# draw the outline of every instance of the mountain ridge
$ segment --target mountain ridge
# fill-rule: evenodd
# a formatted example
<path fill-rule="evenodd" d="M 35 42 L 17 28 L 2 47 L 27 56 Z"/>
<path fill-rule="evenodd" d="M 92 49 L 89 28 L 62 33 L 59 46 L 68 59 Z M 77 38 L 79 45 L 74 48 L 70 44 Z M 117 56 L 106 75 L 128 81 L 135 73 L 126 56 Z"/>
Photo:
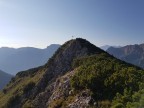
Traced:
<path fill-rule="evenodd" d="M 128 103 L 130 107 L 132 101 L 129 101 L 132 97 L 129 96 L 127 101 L 122 97 L 127 89 L 135 92 L 139 91 L 139 84 L 143 82 L 144 71 L 138 67 L 119 60 L 110 55 L 106 52 L 95 46 L 86 40 L 84 39 L 78 38 L 69 41 L 60 47 L 49 61 L 44 65 L 40 67 L 17 73 L 16 77 L 11 80 L 11 81 L 4 89 L 5 92 L 0 93 L 0 104 L 2 108 L 29 108 L 27 107 L 36 108 L 66 108 L 64 107 L 73 108 L 93 107 L 108 108 L 117 105 L 125 107 Z M 121 99 L 121 104 L 118 103 L 120 102 L 116 99 Z M 117 98 L 117 93 L 119 97 Z M 3 100 L 7 99 L 7 101 Z"/>

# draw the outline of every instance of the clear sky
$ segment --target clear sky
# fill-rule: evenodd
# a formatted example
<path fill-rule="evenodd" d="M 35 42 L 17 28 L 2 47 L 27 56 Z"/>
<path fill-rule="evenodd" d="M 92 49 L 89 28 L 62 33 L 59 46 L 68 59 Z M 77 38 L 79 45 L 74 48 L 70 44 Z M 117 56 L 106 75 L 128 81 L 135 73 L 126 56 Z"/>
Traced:
<path fill-rule="evenodd" d="M 98 46 L 106 45 L 118 45 L 135 44 L 144 43 L 144 0 L 0 0 L 0 46 L 17 47 L 21 47 L 28 46 L 35 47 L 44 48 L 49 45 L 54 43 L 61 44 L 68 40 L 72 38 L 72 35 L 76 37 L 81 37 L 86 39 Z"/>

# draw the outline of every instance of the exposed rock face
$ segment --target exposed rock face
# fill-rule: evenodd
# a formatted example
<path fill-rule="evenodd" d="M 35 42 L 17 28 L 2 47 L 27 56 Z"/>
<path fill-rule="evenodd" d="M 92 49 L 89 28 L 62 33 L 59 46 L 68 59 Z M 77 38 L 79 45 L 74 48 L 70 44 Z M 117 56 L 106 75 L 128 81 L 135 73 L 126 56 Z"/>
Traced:
<path fill-rule="evenodd" d="M 144 68 L 144 44 L 139 44 L 141 45 L 129 45 L 119 48 L 110 47 L 107 51 L 108 53 L 118 58 L 127 62 L 138 66 Z"/>
<path fill-rule="evenodd" d="M 49 98 L 46 106 L 49 108 L 50 106 L 50 108 L 54 106 L 50 105 L 55 101 L 57 100 L 64 99 L 70 96 L 73 96 L 73 92 L 75 92 L 71 89 L 70 85 L 70 81 L 71 77 L 75 74 L 76 70 L 69 72 L 65 75 L 60 78 L 58 78 L 54 84 L 54 87 L 53 92 L 50 98 Z M 84 90 L 86 91 L 83 91 L 76 96 L 71 100 L 74 101 L 70 103 L 65 106 L 65 107 L 70 108 L 81 108 L 88 107 L 91 101 L 92 101 L 92 96 L 91 98 L 90 93 L 88 90 Z"/>
<path fill-rule="evenodd" d="M 70 78 L 74 75 L 75 71 L 72 71 L 68 73 L 60 78 L 57 78 L 56 82 L 54 84 L 54 88 L 55 92 L 53 92 L 53 93 L 49 99 L 49 100 L 48 104 L 52 102 L 50 101 L 53 101 L 53 99 L 57 99 L 62 97 L 60 96 L 65 96 L 63 95 L 68 96 L 70 93 L 70 88 L 69 90 L 70 86 Z M 60 91 L 62 92 L 59 92 Z"/>
<path fill-rule="evenodd" d="M 82 91 L 81 94 L 78 95 L 74 101 L 74 102 L 71 103 L 67 106 L 70 108 L 86 108 L 90 107 L 90 102 L 93 100 L 88 91 Z"/>
<path fill-rule="evenodd" d="M 53 92 L 50 98 L 48 99 L 47 106 L 50 107 L 52 102 L 59 99 L 67 97 L 70 95 L 71 95 L 72 92 L 70 86 L 70 78 L 74 75 L 75 71 L 72 71 L 68 73 L 60 78 L 58 78 L 54 84 L 54 87 Z"/>
<path fill-rule="evenodd" d="M 57 83 L 58 82 L 53 83 L 56 79 L 56 78 L 61 76 L 65 74 L 67 72 L 72 70 L 72 63 L 74 59 L 81 57 L 87 56 L 89 55 L 103 52 L 103 51 L 97 48 L 93 45 L 87 41 L 82 39 L 75 39 L 77 40 L 73 40 L 69 41 L 63 45 L 49 61 L 46 65 L 47 69 L 43 77 L 39 82 L 37 86 L 35 91 L 36 95 L 37 95 L 34 103 L 38 103 L 40 104 L 39 106 L 46 106 L 46 101 L 49 100 L 50 96 L 52 95 L 52 91 L 54 90 Z M 65 86 L 67 86 L 62 88 L 68 88 L 69 86 L 69 84 L 65 85 L 62 86 Z M 38 95 L 36 94 L 39 92 L 43 92 Z M 67 80 L 65 83 L 69 83 Z M 92 51 L 91 48 L 94 48 Z M 67 78 L 68 80 L 70 79 L 68 78 Z M 40 101 L 43 100 L 43 102 Z M 64 91 L 66 90 L 61 90 Z M 39 105 L 35 105 L 37 106 Z"/>

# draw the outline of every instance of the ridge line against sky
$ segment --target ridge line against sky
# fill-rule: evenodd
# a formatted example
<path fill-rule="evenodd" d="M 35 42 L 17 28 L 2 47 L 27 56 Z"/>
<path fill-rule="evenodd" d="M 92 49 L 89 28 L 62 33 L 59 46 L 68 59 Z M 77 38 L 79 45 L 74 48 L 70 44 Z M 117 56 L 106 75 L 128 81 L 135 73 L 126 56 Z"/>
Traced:
<path fill-rule="evenodd" d="M 44 48 L 51 44 L 62 44 L 66 41 L 72 39 L 72 36 L 85 38 L 90 41 L 94 44 L 98 46 L 109 45 L 123 46 L 129 44 L 139 44 L 143 43 L 144 37 L 144 0 L 85 0 L 28 0 L 12 0 L 14 1 L 6 0 L 0 0 L 0 47 L 4 46 L 17 48 L 22 47 L 30 46 L 31 47 Z"/>

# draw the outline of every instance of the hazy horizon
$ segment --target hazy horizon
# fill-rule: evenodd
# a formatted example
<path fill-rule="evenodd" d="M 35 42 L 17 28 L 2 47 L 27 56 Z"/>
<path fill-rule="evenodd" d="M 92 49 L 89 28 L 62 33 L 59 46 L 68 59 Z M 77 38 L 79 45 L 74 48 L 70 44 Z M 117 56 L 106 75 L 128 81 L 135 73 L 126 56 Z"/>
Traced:
<path fill-rule="evenodd" d="M 54 43 L 52 43 L 44 47 L 28 46 L 22 46 L 18 47 L 4 46 L 0 46 L 0 48 L 12 48 L 16 49 L 23 48 L 31 48 L 44 49 L 48 47 L 49 46 L 54 44 L 55 45 L 63 45 L 65 43 L 60 44 Z M 142 43 L 136 43 L 130 44 L 116 45 L 106 45 L 108 44 L 101 45 L 99 46 L 93 43 L 91 43 L 98 47 L 110 46 L 115 47 L 121 47 L 129 45 L 137 45 L 144 44 L 144 42 Z M 67 39 L 67 41 L 68 41 L 68 40 Z M 88 39 L 88 41 L 89 41 L 89 40 Z"/>
<path fill-rule="evenodd" d="M 12 47 L 16 48 L 25 47 L 29 47 L 44 48 L 51 44 L 62 44 L 68 40 L 72 39 L 72 35 L 75 38 L 79 37 L 84 38 L 90 41 L 94 44 L 99 47 L 105 45 L 118 46 L 122 46 L 130 44 L 139 44 L 143 43 L 144 37 L 144 6 L 143 8 L 144 1 L 140 0 L 126 0 L 128 1 L 123 0 L 119 1 L 112 0 L 106 1 L 108 0 L 89 0 L 91 1 L 83 0 L 74 0 L 70 1 L 64 0 L 41 0 L 43 1 L 35 0 L 25 0 L 21 1 L 17 0 L 10 1 L 6 0 L 0 0 L 0 47 Z"/>
<path fill-rule="evenodd" d="M 60 44 L 54 44 L 56 43 L 52 44 L 54 43 L 50 44 L 44 47 L 40 47 L 30 46 L 26 46 L 14 47 L 4 46 L 0 46 L 0 48 L 12 48 L 16 49 L 23 48 L 31 48 L 44 49 L 51 45 L 62 45 Z"/>

